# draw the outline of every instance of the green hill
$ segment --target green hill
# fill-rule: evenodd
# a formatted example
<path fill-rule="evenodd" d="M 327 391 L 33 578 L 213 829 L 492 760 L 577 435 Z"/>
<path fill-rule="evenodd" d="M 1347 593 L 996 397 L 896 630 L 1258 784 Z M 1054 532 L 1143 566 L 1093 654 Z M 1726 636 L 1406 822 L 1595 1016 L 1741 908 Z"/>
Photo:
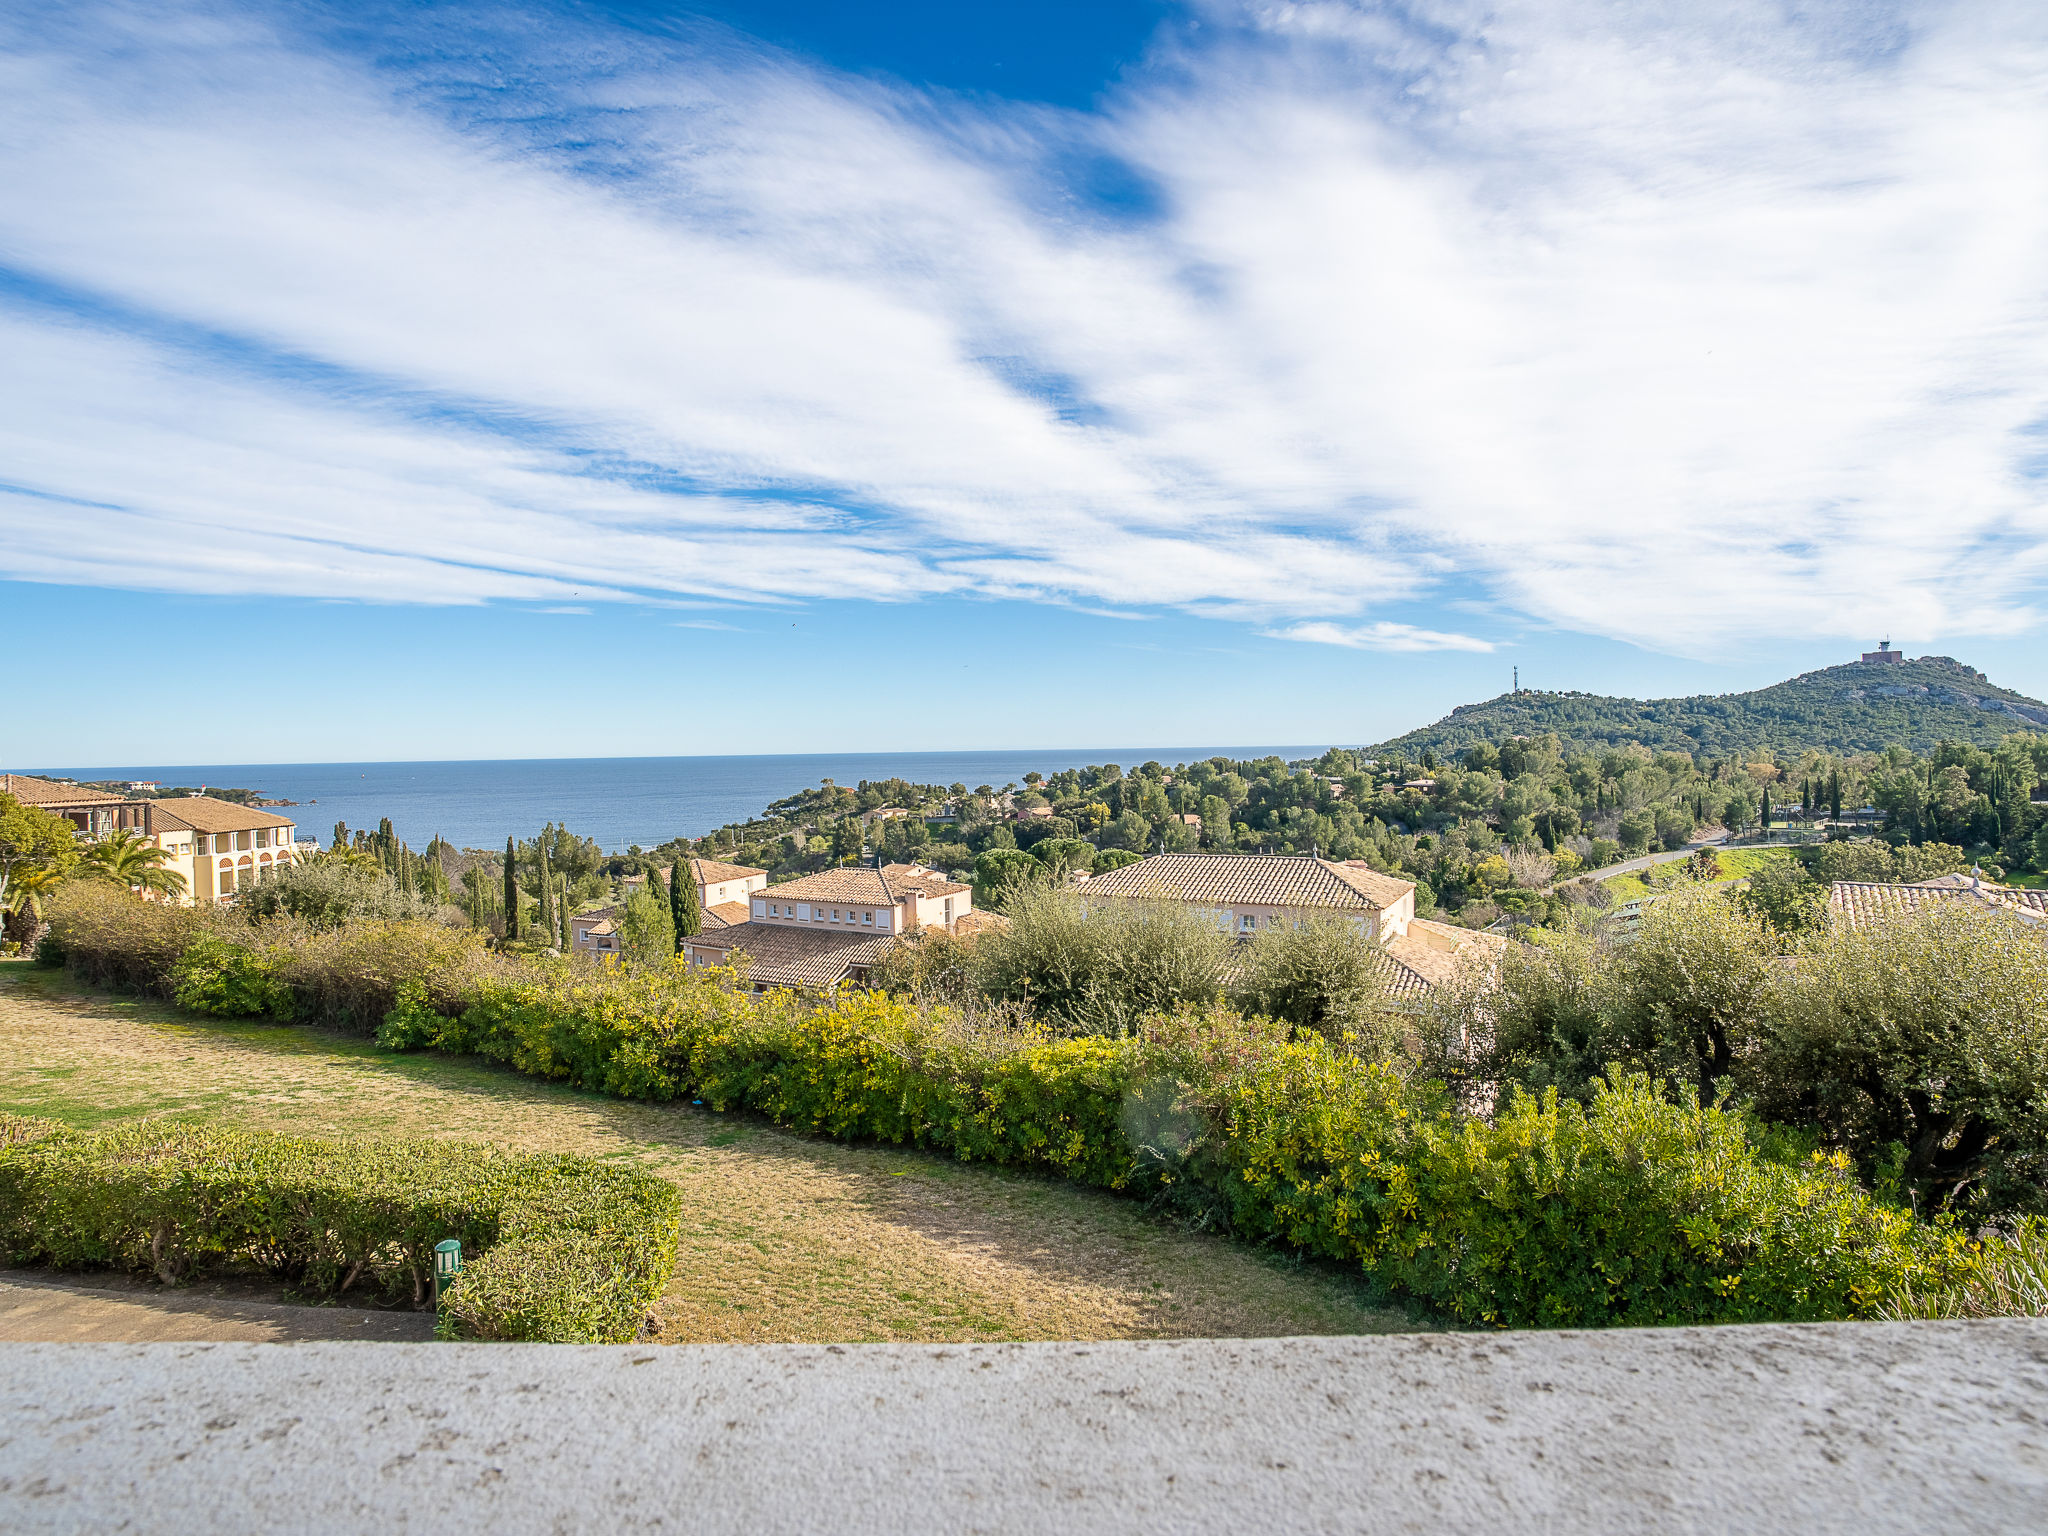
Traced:
<path fill-rule="evenodd" d="M 1989 747 L 2013 731 L 2048 729 L 2048 705 L 1990 683 L 1983 674 L 1950 658 L 1931 656 L 1895 663 L 1852 663 L 1814 671 L 1753 692 L 1650 700 L 1528 690 L 1461 707 L 1436 723 L 1380 744 L 1374 752 L 1414 760 L 1425 748 L 1444 755 L 1478 742 L 1553 731 L 1567 746 L 1596 747 L 1634 741 L 1652 749 L 1718 756 L 1758 749 L 1793 755 L 1810 748 L 1841 752 L 1877 751 L 1898 743 L 1923 752 L 1943 740 L 1963 740 Z"/>

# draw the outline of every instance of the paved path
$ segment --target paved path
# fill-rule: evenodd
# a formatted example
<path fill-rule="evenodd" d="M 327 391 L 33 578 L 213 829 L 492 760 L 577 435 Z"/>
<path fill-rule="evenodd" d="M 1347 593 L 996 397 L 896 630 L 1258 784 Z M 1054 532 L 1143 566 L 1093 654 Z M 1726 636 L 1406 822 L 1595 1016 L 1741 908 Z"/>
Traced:
<path fill-rule="evenodd" d="M 325 1340 L 425 1341 L 433 1337 L 434 1317 L 427 1313 L 285 1305 L 201 1293 L 83 1282 L 42 1272 L 0 1270 L 0 1342 L 115 1343 L 230 1341 L 275 1342 Z"/>
<path fill-rule="evenodd" d="M 1726 832 L 1691 842 L 1683 849 L 1655 853 L 1591 870 L 1581 870 L 1545 888 L 1543 894 L 1553 893 L 1559 886 L 1583 878 L 1603 881 L 1619 876 L 1638 872 L 1657 865 L 1687 859 L 1703 848 L 1723 848 L 1727 843 Z"/>

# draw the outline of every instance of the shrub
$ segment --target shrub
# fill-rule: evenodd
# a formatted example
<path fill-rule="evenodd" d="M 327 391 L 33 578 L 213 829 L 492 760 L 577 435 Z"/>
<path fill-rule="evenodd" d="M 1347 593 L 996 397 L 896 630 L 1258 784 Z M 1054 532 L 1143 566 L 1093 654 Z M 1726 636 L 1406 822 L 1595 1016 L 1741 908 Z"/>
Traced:
<path fill-rule="evenodd" d="M 173 990 L 172 971 L 181 954 L 206 928 L 206 915 L 199 909 L 146 901 L 121 888 L 92 880 L 64 884 L 48 900 L 46 914 L 51 925 L 50 939 L 68 967 L 87 982 L 168 998 Z"/>
<path fill-rule="evenodd" d="M 1802 860 L 1822 885 L 1838 881 L 1886 883 L 1912 883 L 1967 869 L 1969 860 L 1957 845 L 1938 843 L 1893 848 L 1876 841 L 1835 841 L 1801 851 Z"/>
<path fill-rule="evenodd" d="M 1830 1145 L 1846 1150 L 1874 1175 L 1889 1162 L 1910 1193 L 1943 1204 L 1967 1199 L 1988 1210 L 2048 1210 L 2048 947 L 2038 930 L 2006 914 L 1959 901 L 1941 903 L 1878 925 L 1820 932 L 1806 943 L 1769 1000 L 1768 1016 L 1742 1078 L 1764 1115 L 1818 1129 Z"/>
<path fill-rule="evenodd" d="M 1314 1254 L 1360 1261 L 1369 1274 L 1466 1322 L 1505 1326 L 1590 1326 L 1819 1319 L 1868 1315 L 1904 1284 L 1947 1281 L 1959 1261 L 1961 1243 L 1871 1199 L 1849 1179 L 1846 1159 L 1792 1165 L 1765 1154 L 1753 1123 L 1715 1108 L 1678 1106 L 1647 1076 L 1621 1074 L 1597 1084 L 1591 1104 L 1516 1093 L 1493 1124 L 1442 1114 L 1385 1068 L 1347 1063 L 1317 1040 L 1292 1044 L 1244 1077 L 1231 1103 L 1232 1215 L 1239 1230 L 1280 1238 Z"/>
<path fill-rule="evenodd" d="M 990 997 L 1027 1003 L 1060 1028 L 1080 1032 L 1128 1036 L 1147 1013 L 1207 1002 L 1221 994 L 1231 959 L 1232 941 L 1209 916 L 1178 903 L 1102 900 L 1084 906 L 1086 898 L 1037 886 L 1019 886 L 1010 893 L 1010 927 L 979 936 L 972 959 L 978 985 Z"/>
<path fill-rule="evenodd" d="M 1313 919 L 1296 926 L 1264 929 L 1243 949 L 1242 963 L 1230 983 L 1231 1000 L 1245 1012 L 1269 1015 L 1298 1031 L 1317 1034 L 1336 1044 L 1349 1037 L 1357 1050 L 1377 1058 L 1390 1054 L 1396 1040 L 1389 991 L 1390 975 L 1385 952 L 1373 937 L 1339 917 Z"/>
<path fill-rule="evenodd" d="M 1040 1023 L 1022 1008 L 953 1007 L 869 992 L 821 1000 L 747 990 L 739 976 L 672 966 L 631 970 L 485 957 L 445 929 L 377 924 L 307 938 L 297 959 L 271 948 L 273 977 L 355 953 L 374 961 L 349 1014 L 381 997 L 380 1036 L 388 1045 L 478 1053 L 592 1091 L 659 1102 L 692 1095 L 716 1110 L 749 1109 L 804 1133 L 921 1146 L 1167 1198 L 1195 1218 L 1348 1262 L 1454 1316 L 1475 1323 L 1596 1323 L 1867 1315 L 1891 1289 L 1950 1284 L 1963 1240 L 1857 1190 L 1842 1151 L 1816 1162 L 1741 1113 L 1707 1103 L 1725 1063 L 1740 1073 L 1769 1053 L 1765 1024 L 1780 995 L 1762 929 L 1715 895 L 1655 907 L 1636 941 L 1612 953 L 1573 933 L 1509 952 L 1497 984 L 1477 972 L 1455 991 L 1465 1017 L 1424 1015 L 1403 1045 L 1442 1072 L 1450 1091 L 1276 1022 L 1231 1014 L 1215 992 L 1231 953 L 1225 936 L 1193 915 L 1122 905 L 1082 920 L 1071 897 L 1031 891 L 1012 930 L 981 936 L 963 962 L 1040 1003 Z M 563 1265 L 587 1275 L 609 1249 L 580 1237 L 501 1269 L 505 1294 L 477 1285 L 475 1331 L 589 1327 L 546 1277 Z M 1505 1093 L 1453 1061 L 1452 1035 L 1478 1028 L 1466 1047 Z M 1037 936 L 1035 951 L 1001 949 L 1019 929 Z M 1598 1076 L 1589 1064 L 1611 1046 L 1622 1063 Z M 1676 1073 L 1680 1103 L 1645 1073 Z M 1460 1113 L 1451 1092 L 1494 1118 Z"/>
<path fill-rule="evenodd" d="M 1613 1062 L 1674 1081 L 1701 1102 L 1710 1101 L 1749 1050 L 1762 1026 L 1763 1003 L 1771 983 L 1770 945 L 1761 925 L 1714 891 L 1671 896 L 1645 909 L 1638 933 L 1617 943 L 1575 931 L 1531 936 L 1532 942 L 1506 953 L 1496 989 L 1484 1002 L 1494 1024 L 1491 1040 L 1482 1043 L 1479 1076 L 1539 1092 L 1552 1087 L 1567 1098 L 1589 1099 L 1603 1064 Z"/>
<path fill-rule="evenodd" d="M 1880 1316 L 1895 1320 L 1957 1317 L 2048 1316 L 2048 1223 L 2029 1218 L 2010 1230 L 1986 1232 L 1957 1273 L 1944 1282 L 1903 1285 L 1880 1309 Z"/>
<path fill-rule="evenodd" d="M 172 998 L 178 1005 L 192 1011 L 221 1017 L 290 1016 L 293 1000 L 290 990 L 274 979 L 266 956 L 211 934 L 203 934 L 183 951 L 171 970 Z"/>
<path fill-rule="evenodd" d="M 360 1286 L 421 1304 L 430 1288 L 434 1244 L 450 1236 L 462 1242 L 466 1259 L 462 1282 L 443 1301 L 443 1331 L 478 1338 L 573 1342 L 630 1341 L 674 1266 L 680 1202 L 672 1186 L 653 1176 L 572 1157 L 519 1157 L 480 1143 L 322 1141 L 184 1122 L 147 1121 L 89 1134 L 0 1116 L 0 1241 L 11 1261 L 136 1270 L 172 1284 L 227 1265 L 254 1265 L 319 1298 L 339 1297 Z"/>
<path fill-rule="evenodd" d="M 491 953 L 483 934 L 429 923 L 369 921 L 326 932 L 300 933 L 285 925 L 266 925 L 258 930 L 272 957 L 272 975 L 292 991 L 294 1015 L 299 1019 L 362 1034 L 373 1034 L 398 1000 L 402 986 L 416 987 L 427 1007 L 445 1013 L 460 1013 L 484 979 L 516 973 L 514 961 Z"/>
<path fill-rule="evenodd" d="M 237 893 L 234 905 L 251 919 L 290 917 L 310 927 L 326 930 L 365 920 L 427 920 L 437 915 L 437 904 L 420 895 L 402 889 L 390 874 L 363 856 L 352 854 L 316 856 L 312 862 L 287 864 L 264 872 L 258 883 Z"/>

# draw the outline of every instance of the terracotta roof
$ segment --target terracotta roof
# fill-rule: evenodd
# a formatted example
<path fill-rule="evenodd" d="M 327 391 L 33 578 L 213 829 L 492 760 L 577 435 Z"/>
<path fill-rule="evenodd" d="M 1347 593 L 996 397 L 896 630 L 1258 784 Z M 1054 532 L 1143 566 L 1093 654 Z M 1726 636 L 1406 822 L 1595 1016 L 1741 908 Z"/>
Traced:
<path fill-rule="evenodd" d="M 726 957 L 741 951 L 747 956 L 749 979 L 771 985 L 821 990 L 843 979 L 849 970 L 877 964 L 895 942 L 894 936 L 877 935 L 863 938 L 823 930 L 748 922 L 700 934 L 683 941 L 694 950 L 708 950 Z"/>
<path fill-rule="evenodd" d="M 1090 878 L 1085 887 L 1087 894 L 1131 898 L 1160 897 L 1182 901 L 1340 909 L 1385 909 L 1413 891 L 1413 883 L 1389 877 L 1363 866 L 1297 856 L 1244 856 L 1224 854 L 1161 854 Z"/>
<path fill-rule="evenodd" d="M 759 894 L 778 899 L 812 902 L 833 901 L 892 907 L 913 893 L 926 897 L 940 897 L 968 892 L 972 887 L 952 881 L 945 876 L 920 865 L 894 863 L 879 870 L 866 867 L 834 868 L 774 885 Z"/>
<path fill-rule="evenodd" d="M 1417 997 L 1452 979 L 1467 960 L 1483 953 L 1497 961 L 1509 942 L 1502 936 L 1425 920 L 1412 920 L 1407 934 L 1390 938 L 1384 947 L 1396 970 L 1389 990 L 1396 999 Z"/>
<path fill-rule="evenodd" d="M 865 866 L 829 869 L 767 887 L 761 896 L 809 902 L 834 901 L 861 903 L 876 906 L 893 906 L 901 900 L 901 894 L 889 886 L 882 872 Z"/>
<path fill-rule="evenodd" d="M 972 937 L 984 932 L 1007 930 L 1011 925 L 1010 919 L 1002 913 L 977 909 L 963 914 L 955 919 L 951 930 L 957 937 Z"/>
<path fill-rule="evenodd" d="M 892 864 L 884 866 L 881 872 L 891 886 L 900 891 L 914 891 L 926 898 L 942 897 L 971 891 L 971 886 L 955 882 L 944 875 L 921 865 L 907 864 Z"/>
<path fill-rule="evenodd" d="M 232 832 L 259 828 L 294 825 L 293 820 L 266 811 L 200 796 L 149 801 L 153 818 L 167 818 L 173 823 L 204 833 Z"/>
<path fill-rule="evenodd" d="M 701 912 L 706 929 L 730 927 L 748 922 L 751 916 L 747 901 L 732 901 L 712 905 Z"/>
<path fill-rule="evenodd" d="M 23 775 L 0 774 L 0 791 L 27 805 L 46 807 L 78 807 L 128 803 L 125 796 Z"/>
<path fill-rule="evenodd" d="M 703 858 L 692 857 L 688 861 L 694 883 L 703 886 L 767 875 L 765 870 Z"/>
<path fill-rule="evenodd" d="M 1831 884 L 1828 903 L 1830 915 L 1852 926 L 1897 919 L 1936 904 L 1960 901 L 1980 904 L 1988 908 L 2008 911 L 2031 923 L 2048 923 L 2048 892 L 1999 886 L 1986 882 L 1973 884 L 1970 876 L 1946 876 L 1913 885 L 1838 881 Z"/>

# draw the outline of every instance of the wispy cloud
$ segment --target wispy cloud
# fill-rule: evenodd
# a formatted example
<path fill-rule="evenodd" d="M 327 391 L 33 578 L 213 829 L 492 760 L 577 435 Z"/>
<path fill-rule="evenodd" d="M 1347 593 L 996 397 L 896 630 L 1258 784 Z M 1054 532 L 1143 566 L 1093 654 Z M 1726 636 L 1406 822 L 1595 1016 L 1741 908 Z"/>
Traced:
<path fill-rule="evenodd" d="M 285 9 L 77 4 L 0 16 L 0 522 L 0 570 L 32 579 L 435 602 L 691 597 L 731 603 L 965 593 L 1238 617 L 1288 637 L 1376 649 L 1484 649 L 1485 641 L 1369 620 L 1455 576 L 1514 614 L 1671 650 L 1702 650 L 1732 636 L 2017 631 L 2036 624 L 2048 562 L 2048 484 L 2037 471 L 2048 378 L 2048 12 L 2024 2 L 1614 7 L 1575 0 L 1216 3 L 1086 115 L 931 97 L 832 74 L 727 34 L 615 34 L 581 11 L 390 8 L 374 60 Z M 1150 190 L 1136 209 L 1093 201 L 1062 168 L 1092 158 Z"/>
<path fill-rule="evenodd" d="M 1363 625 L 1344 626 L 1328 622 L 1307 622 L 1264 632 L 1272 638 L 1384 652 L 1409 653 L 1441 651 L 1490 652 L 1496 648 L 1492 642 L 1457 633 L 1441 632 L 1395 622 L 1381 621 Z"/>
<path fill-rule="evenodd" d="M 700 630 L 734 632 L 744 632 L 737 626 L 714 620 L 702 619 L 675 621 L 671 627 Z"/>

